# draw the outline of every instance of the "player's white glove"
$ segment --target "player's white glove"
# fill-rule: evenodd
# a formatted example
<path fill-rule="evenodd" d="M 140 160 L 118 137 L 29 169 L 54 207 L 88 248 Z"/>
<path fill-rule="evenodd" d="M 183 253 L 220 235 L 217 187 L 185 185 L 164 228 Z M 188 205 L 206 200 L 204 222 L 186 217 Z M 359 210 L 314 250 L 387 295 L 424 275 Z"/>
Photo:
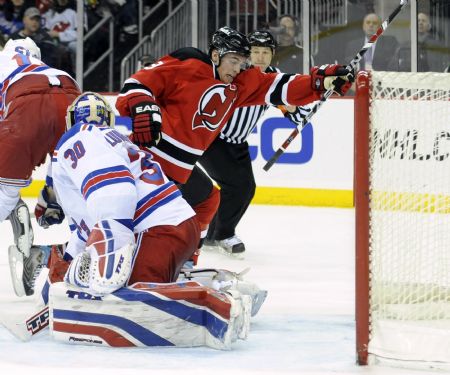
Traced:
<path fill-rule="evenodd" d="M 65 215 L 60 205 L 57 203 L 56 196 L 52 188 L 45 184 L 39 195 L 37 203 L 35 207 L 35 214 L 36 220 L 41 227 L 47 228 L 51 225 L 57 224 L 61 224 L 65 217 Z"/>

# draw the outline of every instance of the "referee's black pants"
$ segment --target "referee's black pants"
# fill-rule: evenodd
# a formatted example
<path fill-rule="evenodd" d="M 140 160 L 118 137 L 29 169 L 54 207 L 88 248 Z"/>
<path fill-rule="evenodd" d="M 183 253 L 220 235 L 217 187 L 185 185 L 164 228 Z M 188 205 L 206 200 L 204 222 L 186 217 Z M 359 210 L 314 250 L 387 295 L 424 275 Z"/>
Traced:
<path fill-rule="evenodd" d="M 233 236 L 237 225 L 246 211 L 255 193 L 256 185 L 250 157 L 248 143 L 235 144 L 229 143 L 224 140 L 217 138 L 210 146 L 202 156 L 200 160 L 201 165 L 220 188 L 220 204 L 216 214 L 210 225 L 207 237 L 209 239 L 222 240 Z"/>

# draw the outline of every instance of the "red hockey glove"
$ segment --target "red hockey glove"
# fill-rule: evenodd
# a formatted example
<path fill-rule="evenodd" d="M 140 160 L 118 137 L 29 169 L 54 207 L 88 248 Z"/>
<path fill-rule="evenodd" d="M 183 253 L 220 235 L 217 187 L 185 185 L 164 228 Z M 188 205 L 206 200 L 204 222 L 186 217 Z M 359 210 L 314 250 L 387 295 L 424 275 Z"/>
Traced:
<path fill-rule="evenodd" d="M 311 78 L 312 88 L 317 91 L 323 92 L 331 89 L 340 95 L 344 95 L 351 88 L 351 84 L 354 80 L 354 70 L 348 70 L 345 66 L 341 65 L 333 64 L 326 64 L 319 67 L 317 66 L 311 68 Z"/>
<path fill-rule="evenodd" d="M 131 138 L 134 143 L 140 146 L 150 147 L 156 145 L 159 141 L 161 137 L 161 124 L 162 120 L 160 108 L 152 98 L 148 96 L 140 95 L 142 96 L 133 97 L 128 101 L 132 119 L 132 131 Z"/>
<path fill-rule="evenodd" d="M 63 259 L 66 244 L 60 244 L 58 245 L 52 245 L 51 250 L 50 256 L 48 262 L 48 266 L 49 270 L 48 277 L 51 283 L 59 282 L 64 281 L 64 277 L 67 270 L 69 268 L 70 262 Z"/>

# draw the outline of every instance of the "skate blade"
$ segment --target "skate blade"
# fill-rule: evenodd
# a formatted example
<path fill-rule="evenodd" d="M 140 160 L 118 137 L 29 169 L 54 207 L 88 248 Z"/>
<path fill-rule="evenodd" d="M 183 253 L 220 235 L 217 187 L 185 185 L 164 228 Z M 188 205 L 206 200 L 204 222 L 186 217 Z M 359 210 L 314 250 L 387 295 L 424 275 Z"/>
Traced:
<path fill-rule="evenodd" d="M 25 206 L 21 206 L 17 211 L 17 217 L 22 225 L 24 230 L 23 234 L 17 238 L 17 246 L 19 250 L 23 253 L 25 257 L 30 257 L 30 251 L 34 238 L 34 234 L 31 225 L 30 220 L 29 209 Z"/>
<path fill-rule="evenodd" d="M 15 245 L 11 245 L 8 249 L 8 253 L 9 265 L 13 287 L 14 291 L 17 296 L 21 297 L 25 295 L 25 290 L 22 279 L 23 275 L 24 263 L 24 257 L 21 251 Z"/>
<path fill-rule="evenodd" d="M 229 257 L 239 260 L 244 260 L 245 258 L 245 251 L 240 253 L 232 253 L 217 245 L 203 245 L 201 249 L 201 251 L 206 250 L 204 251 L 210 252 L 214 252 L 223 254 L 228 256 Z"/>

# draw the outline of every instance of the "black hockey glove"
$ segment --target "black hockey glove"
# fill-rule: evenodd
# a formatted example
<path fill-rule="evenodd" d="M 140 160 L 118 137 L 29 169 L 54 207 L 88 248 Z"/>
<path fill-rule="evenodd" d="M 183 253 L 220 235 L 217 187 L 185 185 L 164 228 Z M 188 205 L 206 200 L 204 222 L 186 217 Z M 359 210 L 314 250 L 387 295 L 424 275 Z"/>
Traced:
<path fill-rule="evenodd" d="M 36 220 L 41 227 L 46 228 L 52 225 L 57 224 L 61 224 L 65 217 L 64 213 L 61 206 L 56 202 L 56 196 L 51 187 L 45 185 L 43 189 L 42 189 L 38 198 L 38 201 L 35 207 L 35 214 Z"/>

